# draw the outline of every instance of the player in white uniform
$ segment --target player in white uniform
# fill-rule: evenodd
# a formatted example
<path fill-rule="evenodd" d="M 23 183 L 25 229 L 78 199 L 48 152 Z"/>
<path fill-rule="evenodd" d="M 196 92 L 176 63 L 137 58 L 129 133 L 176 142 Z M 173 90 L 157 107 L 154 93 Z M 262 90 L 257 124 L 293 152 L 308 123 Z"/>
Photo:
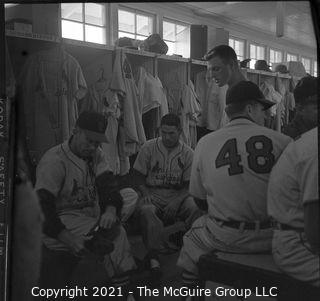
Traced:
<path fill-rule="evenodd" d="M 81 113 L 77 121 L 73 134 L 69 140 L 48 150 L 41 159 L 37 168 L 37 179 L 35 188 L 38 194 L 43 212 L 45 217 L 43 230 L 44 234 L 44 260 L 42 270 L 45 274 L 44 278 L 49 279 L 47 285 L 51 288 L 56 283 L 61 287 L 65 286 L 71 270 L 67 270 L 70 266 L 74 266 L 86 252 L 85 242 L 89 239 L 86 235 L 97 226 L 104 229 L 108 229 L 114 233 L 112 241 L 115 249 L 104 257 L 104 264 L 108 275 L 114 285 L 126 285 L 129 278 L 122 275 L 136 267 L 131 253 L 125 230 L 117 222 L 120 218 L 122 204 L 126 209 L 128 201 L 134 205 L 137 200 L 137 194 L 131 189 L 127 188 L 120 190 L 120 196 L 118 191 L 112 191 L 108 182 L 110 178 L 110 169 L 102 151 L 99 146 L 101 142 L 106 142 L 105 134 L 106 122 L 104 116 L 97 113 L 85 111 Z M 57 264 L 63 267 L 66 275 L 58 274 L 56 269 L 49 270 L 46 264 L 50 264 L 50 260 L 56 260 Z M 66 263 L 60 262 L 57 258 L 65 258 L 69 258 Z M 50 283 L 50 278 L 54 283 Z"/>
<path fill-rule="evenodd" d="M 163 228 L 163 222 L 168 223 L 173 222 L 178 218 L 185 222 L 187 230 L 193 222 L 201 213 L 194 202 L 193 198 L 189 196 L 188 188 L 193 157 L 193 150 L 179 139 L 182 130 L 179 117 L 173 114 L 167 114 L 161 118 L 161 137 L 147 141 L 141 149 L 134 164 L 134 169 L 139 179 L 142 196 L 140 203 L 139 212 L 144 241 L 147 249 L 151 267 L 151 274 L 158 274 L 160 266 L 157 254 L 160 247 Z"/>
<path fill-rule="evenodd" d="M 320 229 L 319 220 L 318 144 L 318 129 L 317 127 L 305 133 L 295 141 L 289 144 L 279 159 L 271 174 L 268 189 L 268 212 L 276 222 L 272 245 L 274 259 L 279 268 L 289 275 L 295 278 L 319 287 L 320 285 L 319 254 L 320 249 L 319 244 Z M 303 101 L 307 102 L 307 98 L 313 98 L 317 97 L 317 82 L 313 81 L 313 87 L 310 87 L 309 81 L 301 81 L 303 82 L 295 88 L 300 90 L 300 94 L 304 97 Z"/>
<path fill-rule="evenodd" d="M 272 232 L 271 223 L 267 215 L 266 205 L 267 199 L 267 186 L 270 172 L 275 162 L 291 139 L 291 138 L 264 127 L 265 110 L 271 107 L 273 103 L 263 98 L 263 94 L 255 84 L 249 81 L 242 81 L 228 90 L 226 101 L 226 111 L 231 121 L 224 127 L 200 139 L 195 151 L 190 181 L 190 194 L 200 201 L 208 203 L 208 214 L 201 217 L 193 224 L 191 229 L 185 234 L 183 247 L 178 260 L 178 266 L 183 267 L 183 280 L 185 285 L 193 286 L 198 284 L 198 274 L 197 263 L 200 256 L 214 250 L 243 253 L 257 253 L 271 250 L 271 244 Z"/>

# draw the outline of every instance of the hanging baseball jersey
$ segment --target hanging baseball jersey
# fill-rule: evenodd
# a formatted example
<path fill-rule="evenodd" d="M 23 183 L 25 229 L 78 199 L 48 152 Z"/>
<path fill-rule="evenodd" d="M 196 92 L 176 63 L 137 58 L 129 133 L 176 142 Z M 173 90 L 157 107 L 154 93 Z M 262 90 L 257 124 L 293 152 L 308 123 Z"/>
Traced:
<path fill-rule="evenodd" d="M 106 82 L 100 82 L 98 81 L 89 87 L 88 92 L 85 98 L 81 103 L 81 111 L 94 111 L 103 114 L 108 119 L 108 124 L 105 132 L 108 143 L 102 143 L 101 147 L 107 158 L 108 162 L 110 162 L 110 167 L 114 174 L 120 174 L 120 162 L 118 148 L 118 143 L 117 139 L 118 135 L 118 122 L 120 118 L 120 105 L 117 93 L 109 89 Z"/>
<path fill-rule="evenodd" d="M 318 128 L 314 128 L 304 134 L 297 140 L 289 144 L 279 159 L 270 176 L 268 191 L 268 213 L 278 222 L 297 228 L 304 228 L 304 211 L 303 206 L 307 201 L 319 200 L 318 181 Z"/>
<path fill-rule="evenodd" d="M 189 181 L 193 156 L 193 150 L 180 140 L 178 146 L 169 153 L 163 144 L 161 138 L 156 138 L 146 142 L 140 150 L 135 162 L 133 168 L 146 176 L 146 185 L 153 187 L 168 188 L 170 189 L 180 185 L 184 182 Z"/>
<path fill-rule="evenodd" d="M 32 160 L 37 163 L 45 151 L 69 138 L 78 116 L 78 101 L 85 96 L 86 90 L 86 83 L 79 64 L 76 60 L 59 46 L 48 50 L 41 51 L 30 56 L 27 60 L 20 74 L 20 96 L 23 103 L 27 146 Z"/>
<path fill-rule="evenodd" d="M 182 136 L 181 137 L 184 142 L 192 148 L 195 148 L 197 142 L 196 127 L 197 120 L 201 110 L 200 106 L 200 102 L 196 93 L 194 89 L 193 83 L 189 79 L 188 85 L 185 85 L 182 94 L 181 103 L 182 107 L 181 112 Z"/>
<path fill-rule="evenodd" d="M 117 92 L 121 104 L 123 116 L 123 124 L 125 136 L 123 141 L 125 142 L 124 146 L 124 153 L 128 156 L 135 154 L 146 140 L 142 122 L 142 111 L 140 107 L 138 91 L 137 87 L 135 83 L 130 64 L 124 52 L 120 49 L 115 51 L 115 59 L 113 69 L 113 73 L 110 86 L 110 89 Z"/>
<path fill-rule="evenodd" d="M 288 137 L 265 127 L 262 127 L 245 118 L 238 118 L 233 120 L 224 127 L 203 137 L 198 143 L 195 152 L 192 168 L 190 183 L 190 193 L 195 197 L 201 199 L 206 199 L 208 203 L 208 214 L 214 218 L 226 221 L 264 221 L 268 219 L 267 214 L 267 186 L 270 172 L 274 164 L 286 146 L 292 140 Z"/>

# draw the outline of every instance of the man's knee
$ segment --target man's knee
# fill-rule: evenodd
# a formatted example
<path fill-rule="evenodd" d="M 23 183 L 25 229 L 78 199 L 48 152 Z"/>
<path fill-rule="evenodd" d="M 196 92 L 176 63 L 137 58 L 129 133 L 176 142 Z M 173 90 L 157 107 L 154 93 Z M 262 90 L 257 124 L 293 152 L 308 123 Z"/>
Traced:
<path fill-rule="evenodd" d="M 120 193 L 122 197 L 123 201 L 123 205 L 121 211 L 121 220 L 122 222 L 126 222 L 134 212 L 136 208 L 138 197 L 138 195 L 134 189 L 130 188 L 124 188 L 120 190 Z"/>
<path fill-rule="evenodd" d="M 139 209 L 140 215 L 145 217 L 156 216 L 156 207 L 152 204 L 144 204 L 146 205 L 142 205 Z"/>

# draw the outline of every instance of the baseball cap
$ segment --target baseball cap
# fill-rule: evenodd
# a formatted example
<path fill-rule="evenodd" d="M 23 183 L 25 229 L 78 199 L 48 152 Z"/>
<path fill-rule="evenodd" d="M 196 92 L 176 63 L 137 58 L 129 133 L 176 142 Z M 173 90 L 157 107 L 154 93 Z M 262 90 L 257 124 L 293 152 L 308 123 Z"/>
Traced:
<path fill-rule="evenodd" d="M 105 131 L 107 126 L 107 120 L 104 115 L 91 111 L 83 111 L 79 116 L 76 122 L 76 126 L 77 126 L 83 130 L 88 138 L 95 141 L 104 142 L 108 142 L 105 135 Z"/>
<path fill-rule="evenodd" d="M 226 105 L 228 105 L 234 103 L 238 103 L 252 100 L 256 101 L 260 103 L 267 109 L 274 105 L 275 103 L 265 98 L 261 91 L 257 85 L 250 81 L 241 81 L 232 87 L 227 91 L 226 100 Z"/>
<path fill-rule="evenodd" d="M 319 93 L 318 88 L 318 81 L 316 77 L 310 76 L 306 76 L 299 80 L 299 81 L 294 89 L 294 94 L 295 102 L 298 104 L 308 103 L 313 102 L 317 102 Z"/>

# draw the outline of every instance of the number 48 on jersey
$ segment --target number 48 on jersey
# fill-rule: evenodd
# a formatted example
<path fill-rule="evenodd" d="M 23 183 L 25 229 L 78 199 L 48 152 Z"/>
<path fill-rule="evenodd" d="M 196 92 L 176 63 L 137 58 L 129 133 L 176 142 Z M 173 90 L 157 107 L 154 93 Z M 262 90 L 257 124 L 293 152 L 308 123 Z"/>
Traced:
<path fill-rule="evenodd" d="M 272 140 L 262 134 L 257 136 L 253 136 L 248 139 L 245 144 L 247 155 L 248 167 L 255 172 L 261 174 L 270 173 L 271 170 L 275 162 L 275 157 L 272 152 L 273 148 Z M 233 138 L 226 141 L 219 153 L 215 161 L 216 168 L 219 168 L 223 166 L 229 165 L 228 172 L 230 176 L 239 174 L 243 173 L 243 167 L 241 164 L 242 159 L 238 152 L 238 147 L 236 138 Z"/>

